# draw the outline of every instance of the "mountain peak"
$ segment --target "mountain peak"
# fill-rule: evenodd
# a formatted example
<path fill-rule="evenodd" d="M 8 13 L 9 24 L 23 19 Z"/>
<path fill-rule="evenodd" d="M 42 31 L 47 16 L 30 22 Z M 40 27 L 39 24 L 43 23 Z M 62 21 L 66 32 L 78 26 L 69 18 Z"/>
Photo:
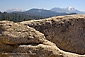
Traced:
<path fill-rule="evenodd" d="M 72 10 L 74 10 L 76 9 L 70 6 L 66 9 L 70 11 Z"/>
<path fill-rule="evenodd" d="M 66 8 L 52 8 L 51 11 L 63 13 L 61 12 L 65 13 L 63 12 L 68 13 L 75 13 L 79 14 L 83 14 L 85 13 L 81 11 L 74 8 L 70 6 Z"/>
<path fill-rule="evenodd" d="M 68 8 L 74 8 L 70 6 L 69 6 Z"/>

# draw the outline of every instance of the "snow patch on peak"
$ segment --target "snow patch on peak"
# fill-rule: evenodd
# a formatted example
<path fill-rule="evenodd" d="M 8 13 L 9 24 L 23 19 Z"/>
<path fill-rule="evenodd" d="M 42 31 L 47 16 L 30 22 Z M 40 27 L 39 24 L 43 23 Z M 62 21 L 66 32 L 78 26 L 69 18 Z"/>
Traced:
<path fill-rule="evenodd" d="M 74 10 L 76 9 L 70 6 L 66 9 L 70 11 L 72 10 Z"/>
<path fill-rule="evenodd" d="M 74 7 L 69 6 L 68 8 L 70 9 Z"/>

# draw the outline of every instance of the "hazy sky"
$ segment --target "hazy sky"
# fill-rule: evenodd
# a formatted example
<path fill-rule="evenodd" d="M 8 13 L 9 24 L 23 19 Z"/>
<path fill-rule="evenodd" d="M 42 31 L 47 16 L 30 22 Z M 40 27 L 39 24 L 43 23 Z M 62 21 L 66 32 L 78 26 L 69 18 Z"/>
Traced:
<path fill-rule="evenodd" d="M 10 9 L 15 9 L 15 8 L 27 10 L 27 9 L 36 8 L 41 8 L 42 10 L 42 8 L 46 9 L 50 9 L 56 7 L 65 8 L 70 6 L 79 10 L 81 10 L 85 11 L 85 0 L 0 0 L 0 11 L 4 11 Z"/>

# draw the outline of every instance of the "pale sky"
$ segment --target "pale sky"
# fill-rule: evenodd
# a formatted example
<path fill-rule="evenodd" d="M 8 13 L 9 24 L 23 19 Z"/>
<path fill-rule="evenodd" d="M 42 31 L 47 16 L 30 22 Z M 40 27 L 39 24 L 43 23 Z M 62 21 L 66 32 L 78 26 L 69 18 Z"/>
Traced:
<path fill-rule="evenodd" d="M 70 6 L 79 10 L 81 10 L 85 11 L 85 0 L 0 0 L 0 11 L 5 11 L 9 9 L 16 9 L 16 8 L 25 10 L 33 8 L 36 8 L 43 9 L 41 8 L 46 9 L 50 9 L 56 7 L 65 8 Z"/>

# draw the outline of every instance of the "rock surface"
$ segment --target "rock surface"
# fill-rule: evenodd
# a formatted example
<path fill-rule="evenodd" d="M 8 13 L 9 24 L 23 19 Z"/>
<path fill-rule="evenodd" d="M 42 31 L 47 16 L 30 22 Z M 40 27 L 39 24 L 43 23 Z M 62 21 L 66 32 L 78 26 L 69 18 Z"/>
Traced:
<path fill-rule="evenodd" d="M 66 16 L 61 16 L 49 18 L 43 20 L 39 20 L 25 21 L 19 23 L 26 25 L 27 25 L 34 28 L 39 31 L 45 35 L 46 39 L 50 40 L 50 41 L 55 43 L 60 49 L 71 52 L 79 54 L 85 54 L 85 15 L 68 15 Z"/>
<path fill-rule="evenodd" d="M 65 16 L 53 17 L 48 19 L 29 21 L 24 21 L 19 23 L 15 23 L 10 21 L 0 21 L 0 57 L 85 57 L 85 48 L 84 43 L 85 45 L 85 38 L 84 40 L 85 34 L 85 30 L 84 32 L 85 26 L 85 18 L 84 20 L 85 16 L 83 15 L 71 15 L 69 16 Z M 71 22 L 70 20 L 71 17 Z M 82 54 L 84 55 L 79 55 Z M 27 26 L 28 25 L 30 26 Z M 79 29 L 80 28 L 82 29 Z M 68 51 L 70 52 L 67 52 Z M 73 52 L 75 53 L 72 53 Z"/>
<path fill-rule="evenodd" d="M 44 57 L 42 56 L 47 57 L 52 57 L 53 56 L 58 57 L 56 56 L 60 57 L 63 55 L 60 55 L 60 53 L 56 48 L 55 49 L 56 45 L 45 39 L 45 38 L 44 34 L 43 34 L 38 31 L 37 31 L 34 29 L 28 26 L 23 25 L 9 21 L 0 21 L 0 50 L 1 54 L 0 52 L 0 57 L 8 57 L 13 55 L 14 57 L 18 56 L 17 57 L 19 56 L 16 54 L 16 56 L 15 56 L 12 54 L 9 53 L 28 53 L 28 56 L 26 57 L 30 56 L 28 57 Z M 24 56 L 26 56 L 25 54 Z"/>
<path fill-rule="evenodd" d="M 10 44 L 18 44 L 31 43 L 39 43 L 43 42 L 44 37 L 45 39 L 44 34 L 40 33 L 41 32 L 34 30 L 36 29 L 31 28 L 28 26 L 26 26 L 15 23 L 8 21 L 0 21 L 0 41 L 1 43 Z M 34 40 L 35 40 L 35 41 L 34 42 Z"/>

